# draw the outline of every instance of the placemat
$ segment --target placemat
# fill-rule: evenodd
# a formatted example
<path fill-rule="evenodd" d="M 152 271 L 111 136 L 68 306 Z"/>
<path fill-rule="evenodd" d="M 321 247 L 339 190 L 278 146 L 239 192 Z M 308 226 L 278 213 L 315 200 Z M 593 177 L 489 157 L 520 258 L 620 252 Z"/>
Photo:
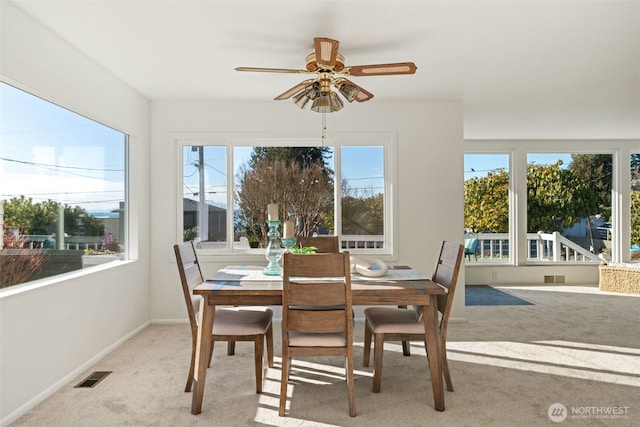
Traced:
<path fill-rule="evenodd" d="M 272 281 L 282 280 L 282 276 L 268 276 L 263 273 L 264 266 L 252 266 L 232 265 L 224 268 L 215 273 L 213 276 L 207 279 L 209 281 Z M 385 276 L 375 278 L 367 277 L 357 274 L 352 274 L 352 280 L 364 281 L 407 280 L 425 280 L 429 278 L 419 272 L 412 269 L 390 269 Z"/>

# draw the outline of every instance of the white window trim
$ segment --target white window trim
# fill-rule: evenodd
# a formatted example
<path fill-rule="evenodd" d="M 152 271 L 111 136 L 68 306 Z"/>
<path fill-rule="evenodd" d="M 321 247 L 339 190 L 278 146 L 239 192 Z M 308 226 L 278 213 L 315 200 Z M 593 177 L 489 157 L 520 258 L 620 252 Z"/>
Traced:
<path fill-rule="evenodd" d="M 382 132 L 368 133 L 364 132 L 344 133 L 335 132 L 325 140 L 324 145 L 335 147 L 334 160 L 335 200 L 339 199 L 341 176 L 339 147 L 344 146 L 382 146 L 384 151 L 384 166 L 385 170 L 384 193 L 385 213 L 384 217 L 385 241 L 384 248 L 379 250 L 371 249 L 348 249 L 352 254 L 371 255 L 384 260 L 392 261 L 397 259 L 395 236 L 397 236 L 397 217 L 395 213 L 398 208 L 397 193 L 397 135 L 392 132 Z M 299 146 L 320 146 L 317 135 L 282 133 L 235 133 L 204 132 L 200 133 L 170 133 L 169 138 L 174 142 L 176 155 L 176 242 L 182 242 L 183 236 L 182 170 L 183 164 L 182 152 L 184 146 L 214 145 L 227 147 L 227 175 L 232 174 L 227 181 L 227 206 L 233 206 L 233 148 L 240 146 Z M 264 259 L 264 249 L 256 249 L 239 251 L 234 249 L 232 240 L 228 240 L 224 250 L 199 249 L 198 254 L 206 260 L 225 261 L 255 261 Z M 334 211 L 334 223 L 337 229 L 341 224 L 341 212 L 339 202 Z M 232 218 L 227 217 L 227 236 L 234 236 Z"/>
<path fill-rule="evenodd" d="M 629 262 L 629 251 L 624 249 L 630 247 L 630 154 L 639 152 L 640 140 L 465 140 L 464 154 L 510 154 L 509 168 L 510 178 L 509 201 L 509 238 L 512 243 L 509 263 L 501 264 L 490 263 L 473 265 L 473 267 L 488 267 L 493 268 L 500 265 L 519 266 L 542 265 L 527 260 L 527 220 L 526 197 L 517 197 L 527 194 L 526 173 L 527 154 L 564 154 L 568 153 L 591 154 L 609 154 L 613 155 L 612 208 L 614 245 L 612 252 L 612 262 Z"/>

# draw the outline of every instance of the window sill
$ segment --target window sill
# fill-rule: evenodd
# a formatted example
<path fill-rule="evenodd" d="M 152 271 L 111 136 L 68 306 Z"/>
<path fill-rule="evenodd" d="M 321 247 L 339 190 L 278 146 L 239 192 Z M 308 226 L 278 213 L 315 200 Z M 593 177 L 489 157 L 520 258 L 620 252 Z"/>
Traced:
<path fill-rule="evenodd" d="M 90 275 L 94 273 L 113 268 L 117 268 L 135 262 L 135 260 L 115 260 L 108 263 L 93 266 L 54 276 L 36 280 L 0 289 L 0 299 L 6 298 L 15 295 L 41 288 L 70 280 Z"/>

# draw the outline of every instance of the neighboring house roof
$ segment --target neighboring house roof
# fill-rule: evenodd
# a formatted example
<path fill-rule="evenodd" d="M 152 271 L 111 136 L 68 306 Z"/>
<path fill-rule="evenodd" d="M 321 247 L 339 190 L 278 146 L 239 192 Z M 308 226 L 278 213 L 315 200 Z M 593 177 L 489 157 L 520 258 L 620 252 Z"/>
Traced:
<path fill-rule="evenodd" d="M 197 211 L 198 209 L 199 202 L 191 199 L 185 198 L 183 198 L 183 210 L 186 212 Z M 209 207 L 209 211 L 213 211 L 226 212 L 226 209 L 213 205 L 207 203 L 208 207 Z"/>

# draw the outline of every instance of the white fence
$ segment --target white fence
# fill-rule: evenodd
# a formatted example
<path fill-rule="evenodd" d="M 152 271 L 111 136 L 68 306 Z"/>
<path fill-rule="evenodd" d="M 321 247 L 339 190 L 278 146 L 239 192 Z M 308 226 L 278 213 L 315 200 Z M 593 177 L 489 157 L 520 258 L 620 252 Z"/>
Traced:
<path fill-rule="evenodd" d="M 380 235 L 340 235 L 341 244 L 341 248 L 346 250 L 353 249 L 380 249 L 384 248 L 384 236 Z"/>
<path fill-rule="evenodd" d="M 527 257 L 529 261 L 575 262 L 589 262 L 600 263 L 601 259 L 596 255 L 557 232 L 549 233 L 527 233 Z M 480 262 L 490 262 L 495 263 L 508 262 L 511 246 L 508 233 L 479 233 L 477 236 L 480 242 L 478 246 L 477 259 Z"/>
<path fill-rule="evenodd" d="M 104 236 L 69 236 L 65 238 L 64 247 L 66 250 L 70 250 L 99 249 L 104 239 Z M 35 249 L 44 248 L 57 249 L 55 238 L 51 238 L 51 235 L 21 235 L 20 237 L 26 242 L 29 249 Z"/>

